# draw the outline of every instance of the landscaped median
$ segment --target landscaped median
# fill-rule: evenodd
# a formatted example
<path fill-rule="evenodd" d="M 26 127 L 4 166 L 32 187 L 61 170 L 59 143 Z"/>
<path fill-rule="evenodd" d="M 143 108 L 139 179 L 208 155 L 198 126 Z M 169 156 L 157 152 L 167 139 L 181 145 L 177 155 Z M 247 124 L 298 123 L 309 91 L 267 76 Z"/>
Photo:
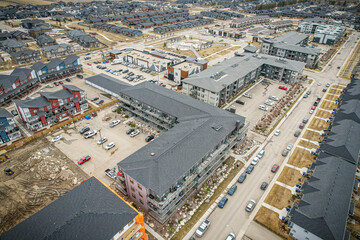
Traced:
<path fill-rule="evenodd" d="M 277 180 L 278 181 L 283 183 L 289 186 L 295 186 L 297 183 L 302 182 L 302 175 L 299 170 L 289 167 L 285 166 L 283 170 Z"/>
<path fill-rule="evenodd" d="M 311 165 L 314 160 L 314 158 L 308 150 L 300 148 L 297 147 L 292 154 L 288 162 L 291 165 L 301 168 L 305 167 L 307 168 Z"/>

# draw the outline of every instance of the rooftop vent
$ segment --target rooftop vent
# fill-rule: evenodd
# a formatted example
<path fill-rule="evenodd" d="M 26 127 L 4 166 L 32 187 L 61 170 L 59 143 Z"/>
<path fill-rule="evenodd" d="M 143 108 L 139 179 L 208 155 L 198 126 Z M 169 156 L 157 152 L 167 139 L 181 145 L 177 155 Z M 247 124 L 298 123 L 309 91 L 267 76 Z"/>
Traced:
<path fill-rule="evenodd" d="M 222 125 L 216 125 L 212 127 L 215 131 L 219 131 L 222 127 Z"/>
<path fill-rule="evenodd" d="M 224 76 L 225 75 L 227 75 L 223 72 L 216 72 L 215 74 L 210 77 L 214 79 L 217 80 Z"/>

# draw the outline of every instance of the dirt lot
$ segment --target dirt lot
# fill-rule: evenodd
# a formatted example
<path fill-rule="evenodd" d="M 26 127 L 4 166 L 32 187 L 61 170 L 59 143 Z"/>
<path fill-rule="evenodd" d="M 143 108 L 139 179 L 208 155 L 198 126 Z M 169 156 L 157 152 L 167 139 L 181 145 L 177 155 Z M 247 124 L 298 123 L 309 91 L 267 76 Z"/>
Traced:
<path fill-rule="evenodd" d="M 324 138 L 317 132 L 315 132 L 310 130 L 306 130 L 306 131 L 302 137 L 302 138 L 311 140 L 312 141 L 320 141 Z"/>
<path fill-rule="evenodd" d="M 336 101 L 339 97 L 335 95 L 327 94 L 325 97 L 325 99 L 333 101 Z"/>
<path fill-rule="evenodd" d="M 316 116 L 318 117 L 327 119 L 327 118 L 331 117 L 332 114 L 330 112 L 318 109 L 315 115 Z"/>
<path fill-rule="evenodd" d="M 297 144 L 299 145 L 306 148 L 310 149 L 314 149 L 318 148 L 318 145 L 315 144 L 311 142 L 304 140 L 299 140 L 301 141 Z"/>
<path fill-rule="evenodd" d="M 50 148 L 51 144 L 44 136 L 34 141 L 15 150 L 9 152 L 11 159 L 5 162 L 0 164 L 1 169 L 8 167 L 16 173 L 10 177 L 1 172 L 0 176 L 0 221 L 1 219 L 0 233 L 3 233 L 49 204 L 75 187 L 88 178 L 88 175 L 78 167 L 60 151 L 55 147 Z M 47 147 L 48 153 L 43 150 Z"/>
<path fill-rule="evenodd" d="M 256 222 L 262 225 L 267 228 L 271 231 L 279 235 L 284 239 L 292 239 L 290 236 L 281 229 L 281 223 L 279 218 L 279 214 L 267 208 L 262 206 L 257 213 L 254 219 Z"/>
<path fill-rule="evenodd" d="M 329 90 L 329 93 L 339 95 L 342 93 L 342 90 L 337 89 L 333 88 Z"/>
<path fill-rule="evenodd" d="M 313 158 L 310 152 L 310 151 L 300 148 L 296 148 L 290 158 L 288 163 L 292 165 L 300 168 L 305 167 L 309 167 L 312 162 L 313 162 Z"/>
<path fill-rule="evenodd" d="M 275 183 L 271 190 L 268 194 L 264 202 L 279 209 L 280 210 L 287 207 L 289 204 L 289 202 L 288 202 L 291 198 L 292 194 L 290 190 L 281 186 Z"/>
<path fill-rule="evenodd" d="M 299 184 L 299 179 L 303 178 L 302 177 L 302 175 L 299 171 L 299 170 L 285 166 L 278 179 L 277 179 L 278 181 L 286 184 L 289 186 L 295 186 L 298 182 Z"/>
<path fill-rule="evenodd" d="M 336 108 L 337 106 L 337 104 L 333 102 L 327 101 L 323 101 L 321 104 L 320 108 L 322 108 L 328 110 L 332 110 Z"/>
<path fill-rule="evenodd" d="M 309 128 L 312 129 L 316 130 L 321 131 L 328 128 L 329 124 L 330 123 L 328 123 L 324 120 L 317 118 L 313 118 L 310 124 L 309 123 Z"/>

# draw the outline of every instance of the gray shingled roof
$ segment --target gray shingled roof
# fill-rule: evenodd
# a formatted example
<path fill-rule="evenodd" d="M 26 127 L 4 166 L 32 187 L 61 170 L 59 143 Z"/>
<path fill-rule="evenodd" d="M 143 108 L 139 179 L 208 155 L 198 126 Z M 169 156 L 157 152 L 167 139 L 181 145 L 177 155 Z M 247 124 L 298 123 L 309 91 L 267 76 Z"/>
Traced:
<path fill-rule="evenodd" d="M 40 108 L 45 106 L 49 106 L 50 104 L 50 103 L 46 98 L 41 96 L 33 99 L 27 100 L 13 100 L 14 103 L 23 108 Z"/>
<path fill-rule="evenodd" d="M 28 49 L 24 49 L 24 50 L 13 52 L 10 53 L 11 56 L 16 58 L 21 56 L 23 55 L 27 55 L 40 54 L 40 51 L 36 50 Z"/>
<path fill-rule="evenodd" d="M 40 70 L 44 67 L 47 66 L 42 62 L 38 62 L 31 66 L 31 69 L 34 69 L 36 72 Z"/>
<path fill-rule="evenodd" d="M 23 41 L 20 41 L 13 39 L 8 39 L 1 42 L 2 45 L 7 47 L 14 48 L 24 47 L 25 45 L 25 43 L 21 42 Z"/>
<path fill-rule="evenodd" d="M 83 90 L 73 85 L 61 85 L 66 88 L 67 88 L 72 91 L 78 91 L 83 92 Z"/>
<path fill-rule="evenodd" d="M 286 43 L 290 45 L 296 45 L 308 37 L 310 37 L 306 34 L 294 32 L 287 32 L 283 34 L 274 38 L 273 41 L 276 42 L 281 42 Z"/>
<path fill-rule="evenodd" d="M 61 43 L 63 44 L 52 45 L 50 46 L 46 46 L 42 48 L 42 51 L 47 52 L 49 52 L 53 50 L 56 51 L 59 47 L 66 48 L 71 47 L 73 46 L 69 44 L 65 44 Z"/>
<path fill-rule="evenodd" d="M 0 118 L 13 118 L 13 116 L 4 108 L 0 108 Z"/>
<path fill-rule="evenodd" d="M 108 91 L 116 93 L 118 95 L 122 89 L 132 86 L 130 84 L 120 81 L 117 79 L 103 73 L 90 77 L 86 78 L 86 82 L 94 84 L 108 90 Z"/>
<path fill-rule="evenodd" d="M 46 65 L 49 71 L 54 68 L 55 68 L 60 65 L 63 61 L 63 60 L 59 58 L 55 58 L 48 63 Z"/>
<path fill-rule="evenodd" d="M 70 55 L 64 59 L 64 61 L 65 65 L 69 65 L 73 63 L 73 62 L 78 59 L 80 58 L 76 55 L 72 54 Z"/>
<path fill-rule="evenodd" d="M 31 240 L 35 239 L 39 240 L 52 239 L 62 240 L 75 239 L 86 239 L 91 240 L 106 239 L 110 239 L 135 218 L 138 214 L 137 212 L 94 177 L 92 177 L 86 181 L 53 202 L 44 208 L 5 233 L 0 238 L 4 240 L 10 239 L 27 240 Z"/>
<path fill-rule="evenodd" d="M 73 95 L 70 91 L 69 91 L 66 89 L 61 89 L 61 90 L 54 92 L 43 92 L 39 91 L 38 93 L 44 96 L 49 99 L 66 99 L 74 96 Z"/>

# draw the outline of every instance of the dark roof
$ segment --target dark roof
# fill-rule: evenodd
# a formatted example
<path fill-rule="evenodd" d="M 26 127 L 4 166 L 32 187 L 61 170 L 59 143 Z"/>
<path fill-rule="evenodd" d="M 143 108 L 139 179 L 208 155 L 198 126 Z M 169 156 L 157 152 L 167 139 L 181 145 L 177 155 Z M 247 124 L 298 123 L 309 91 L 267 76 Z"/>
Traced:
<path fill-rule="evenodd" d="M 118 95 L 122 89 L 126 88 L 131 86 L 131 85 L 124 82 L 120 81 L 117 79 L 107 75 L 103 73 L 87 78 L 86 79 L 86 83 L 89 84 L 94 84 L 103 88 L 108 91 L 116 93 Z"/>
<path fill-rule="evenodd" d="M 73 94 L 71 94 L 71 92 L 66 89 L 64 89 L 54 92 L 37 92 L 40 94 L 44 96 L 48 99 L 65 99 L 69 98 L 73 96 Z"/>
<path fill-rule="evenodd" d="M 39 71 L 40 70 L 44 67 L 47 66 L 42 62 L 39 62 L 35 63 L 35 64 L 31 66 L 31 70 L 32 69 L 36 71 Z"/>
<path fill-rule="evenodd" d="M 44 208 L 5 233 L 1 237 L 1 239 L 16 239 L 20 240 L 35 239 L 39 240 L 52 239 L 62 240 L 73 239 L 86 239 L 90 240 L 107 239 L 112 239 L 118 232 L 135 218 L 138 214 L 136 211 L 94 177 L 92 177 L 53 202 Z"/>
<path fill-rule="evenodd" d="M 83 92 L 83 90 L 73 85 L 61 85 L 64 87 L 72 91 L 78 91 Z"/>
<path fill-rule="evenodd" d="M 0 108 L 0 118 L 13 118 L 13 116 L 4 108 Z"/>
<path fill-rule="evenodd" d="M 20 78 L 20 80 L 24 80 L 25 79 L 30 75 L 33 70 L 32 69 L 22 68 L 15 68 L 11 74 L 9 75 L 13 76 L 16 76 Z"/>
<path fill-rule="evenodd" d="M 40 51 L 36 50 L 28 49 L 24 49 L 24 50 L 13 52 L 10 53 L 11 56 L 17 58 L 15 57 L 20 57 L 22 55 L 31 55 L 37 53 L 35 54 L 40 54 Z"/>
<path fill-rule="evenodd" d="M 70 55 L 66 58 L 64 60 L 65 65 L 67 65 L 71 64 L 78 59 L 80 58 L 76 55 L 72 54 Z"/>
<path fill-rule="evenodd" d="M 63 63 L 63 60 L 59 58 L 55 58 L 48 63 L 46 65 L 48 69 L 49 70 L 50 70 L 57 67 L 58 66 L 62 63 Z"/>
<path fill-rule="evenodd" d="M 50 103 L 46 98 L 41 96 L 33 99 L 27 100 L 13 100 L 13 102 L 22 108 L 39 108 L 47 106 L 51 105 L 50 104 Z"/>

